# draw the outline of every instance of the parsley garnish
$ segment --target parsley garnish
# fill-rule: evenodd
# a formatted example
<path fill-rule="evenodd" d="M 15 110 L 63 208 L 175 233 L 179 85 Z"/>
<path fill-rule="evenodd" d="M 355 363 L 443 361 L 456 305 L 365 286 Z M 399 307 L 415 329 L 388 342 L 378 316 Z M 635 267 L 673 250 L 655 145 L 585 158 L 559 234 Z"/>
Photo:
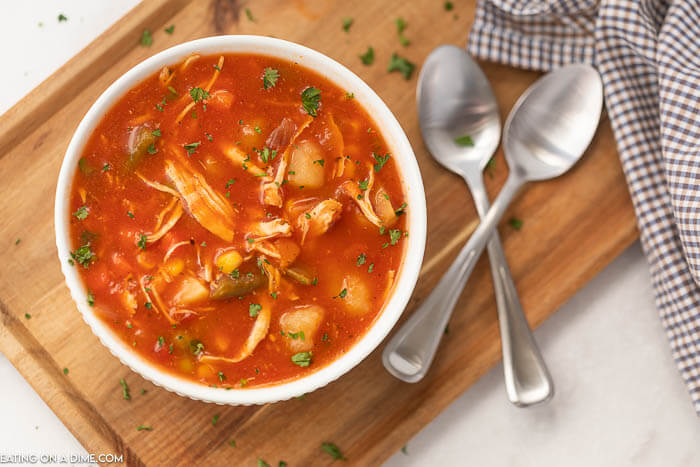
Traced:
<path fill-rule="evenodd" d="M 218 372 L 218 377 L 221 383 L 222 382 L 226 379 L 226 378 L 225 374 L 221 371 Z"/>
<path fill-rule="evenodd" d="M 371 263 L 368 268 L 368 273 L 372 273 L 374 268 L 374 263 Z"/>
<path fill-rule="evenodd" d="M 350 100 L 354 99 L 354 93 L 352 93 L 346 92 L 345 96 L 344 96 L 346 100 Z"/>
<path fill-rule="evenodd" d="M 376 162 L 374 165 L 374 168 L 375 172 L 379 172 L 388 161 L 390 159 L 390 155 L 388 153 L 383 156 L 379 154 L 373 152 L 373 156 Z"/>
<path fill-rule="evenodd" d="M 347 294 L 347 289 L 345 288 L 343 288 L 339 294 L 335 297 L 332 298 L 334 298 L 338 297 L 341 298 L 345 298 Z"/>
<path fill-rule="evenodd" d="M 394 53 L 391 58 L 387 70 L 389 72 L 399 71 L 403 75 L 406 80 L 409 80 L 415 68 L 415 65 L 406 59 L 400 56 L 396 53 Z"/>
<path fill-rule="evenodd" d="M 257 317 L 262 308 L 263 307 L 259 304 L 250 304 L 249 307 L 249 315 L 252 317 Z"/>
<path fill-rule="evenodd" d="M 166 98 L 164 97 L 162 101 L 158 104 L 156 104 L 156 108 L 161 112 L 165 111 L 164 110 L 164 106 L 167 105 Z"/>
<path fill-rule="evenodd" d="M 108 171 L 111 167 L 109 163 L 106 163 L 102 168 L 102 172 L 104 172 Z"/>
<path fill-rule="evenodd" d="M 25 318 L 27 319 L 31 319 L 31 315 L 29 313 L 25 313 Z"/>
<path fill-rule="evenodd" d="M 356 263 L 356 264 L 358 267 L 364 264 L 365 264 L 366 260 L 367 257 L 365 253 L 361 253 L 358 257 Z"/>
<path fill-rule="evenodd" d="M 228 442 L 229 446 L 234 447 L 236 447 L 236 442 L 235 440 L 231 440 Z"/>
<path fill-rule="evenodd" d="M 210 94 L 206 91 L 204 89 L 197 87 L 195 87 L 190 90 L 190 95 L 195 103 L 206 100 L 210 98 Z"/>
<path fill-rule="evenodd" d="M 360 189 L 364 191 L 368 189 L 368 180 L 363 180 L 357 183 Z"/>
<path fill-rule="evenodd" d="M 215 414 L 212 419 L 211 423 L 213 424 L 211 425 L 216 425 L 220 417 L 220 414 Z"/>
<path fill-rule="evenodd" d="M 128 211 L 127 210 L 127 214 L 131 219 L 135 218 L 135 216 L 132 212 Z"/>
<path fill-rule="evenodd" d="M 139 233 L 139 240 L 137 241 L 137 245 L 141 250 L 145 250 L 146 249 L 146 245 L 147 237 L 145 234 L 141 233 L 140 235 Z"/>
<path fill-rule="evenodd" d="M 359 57 L 364 65 L 372 65 L 374 61 L 374 51 L 372 47 L 368 45 L 367 51 L 363 54 L 359 56 Z"/>
<path fill-rule="evenodd" d="M 302 352 L 295 354 L 291 357 L 291 361 L 295 364 L 301 367 L 307 367 L 310 365 L 312 357 L 312 351 Z"/>
<path fill-rule="evenodd" d="M 486 173 L 488 174 L 490 178 L 494 177 L 493 171 L 495 167 L 496 161 L 494 157 L 491 157 L 487 163 L 485 169 Z"/>
<path fill-rule="evenodd" d="M 402 235 L 402 234 L 401 230 L 397 229 L 393 229 L 389 231 L 391 246 L 396 245 L 400 239 Z"/>
<path fill-rule="evenodd" d="M 72 260 L 73 260 L 87 269 L 90 263 L 96 259 L 96 255 L 91 251 L 89 242 L 88 243 L 78 248 L 75 252 L 70 252 Z"/>
<path fill-rule="evenodd" d="M 63 372 L 65 376 L 66 375 L 69 373 L 69 369 L 67 368 L 63 368 Z"/>
<path fill-rule="evenodd" d="M 64 22 L 68 21 L 68 18 L 62 13 L 61 12 L 58 16 L 58 22 Z"/>
<path fill-rule="evenodd" d="M 302 101 L 302 105 L 304 109 L 307 113 L 313 117 L 316 117 L 320 102 L 321 96 L 321 91 L 312 86 L 307 88 L 301 93 Z"/>
<path fill-rule="evenodd" d="M 204 346 L 202 342 L 198 340 L 191 340 L 189 344 L 191 352 L 195 355 L 198 355 L 204 351 Z"/>
<path fill-rule="evenodd" d="M 157 149 L 156 149 L 154 144 L 152 143 L 148 146 L 147 151 L 148 153 L 152 155 L 157 153 Z"/>
<path fill-rule="evenodd" d="M 278 78 L 279 78 L 279 74 L 278 70 L 271 68 L 265 68 L 263 76 L 263 84 L 264 90 L 275 86 Z"/>
<path fill-rule="evenodd" d="M 152 309 L 152 303 L 150 302 L 145 302 L 144 304 L 145 308 L 149 310 Z"/>
<path fill-rule="evenodd" d="M 318 164 L 322 167 L 324 166 L 325 160 L 323 159 L 318 159 L 320 160 L 315 160 L 314 159 L 313 164 Z"/>
<path fill-rule="evenodd" d="M 403 36 L 403 32 L 406 28 L 407 24 L 403 18 L 399 17 L 396 20 L 397 31 L 399 40 L 403 46 L 406 46 L 410 45 L 410 41 L 408 39 Z"/>
<path fill-rule="evenodd" d="M 121 378 L 119 382 L 122 387 L 122 395 L 124 400 L 130 400 L 131 398 L 129 388 L 124 378 Z"/>
<path fill-rule="evenodd" d="M 395 215 L 398 216 L 405 214 L 405 208 L 407 207 L 407 203 L 403 202 L 401 205 L 396 211 L 395 209 Z"/>
<path fill-rule="evenodd" d="M 148 47 L 152 45 L 153 41 L 152 35 L 149 29 L 144 29 L 140 40 L 140 45 Z"/>
<path fill-rule="evenodd" d="M 174 32 L 175 26 L 174 24 L 164 29 L 164 31 L 168 34 L 172 34 Z"/>
<path fill-rule="evenodd" d="M 469 135 L 466 135 L 455 138 L 454 141 L 457 145 L 462 146 L 469 147 L 473 147 L 474 143 L 472 137 Z"/>
<path fill-rule="evenodd" d="M 213 140 L 212 134 L 211 136 L 210 134 L 205 132 L 205 135 L 208 140 L 208 141 L 212 142 Z"/>
<path fill-rule="evenodd" d="M 335 444 L 329 442 L 325 442 L 321 444 L 321 450 L 326 453 L 330 455 L 335 460 L 346 460 L 342 454 L 340 450 Z"/>
<path fill-rule="evenodd" d="M 151 132 L 152 135 L 156 137 L 161 137 L 161 131 L 160 129 L 156 129 Z"/>
<path fill-rule="evenodd" d="M 93 293 L 88 288 L 87 295 L 87 302 L 90 307 L 94 306 L 95 302 L 95 298 Z"/>
<path fill-rule="evenodd" d="M 77 219 L 82 220 L 86 219 L 88 216 L 89 211 L 88 210 L 87 206 L 84 205 L 80 207 L 73 214 Z"/>
<path fill-rule="evenodd" d="M 140 425 L 135 429 L 138 431 L 152 431 L 153 428 L 150 426 Z"/>
<path fill-rule="evenodd" d="M 226 184 L 225 187 L 226 188 L 228 188 L 235 183 L 236 180 L 234 179 L 229 179 Z"/>
<path fill-rule="evenodd" d="M 197 147 L 200 146 L 201 142 L 193 142 L 195 143 L 190 143 L 183 145 L 184 149 L 186 149 L 189 157 L 190 154 L 191 155 L 196 152 Z"/>
<path fill-rule="evenodd" d="M 444 4 L 444 8 L 446 11 L 450 11 L 453 10 L 453 3 L 449 1 L 446 1 Z"/>
<path fill-rule="evenodd" d="M 514 217 L 509 220 L 509 222 L 510 226 L 514 229 L 516 230 L 520 230 L 522 228 L 523 222 L 522 220 Z"/>
<path fill-rule="evenodd" d="M 253 22 L 257 22 L 249 8 L 245 8 L 245 13 L 249 21 Z"/>
<path fill-rule="evenodd" d="M 346 33 L 349 32 L 350 28 L 352 25 L 354 21 L 353 18 L 348 18 L 343 18 L 342 21 L 342 27 L 343 29 Z"/>
<path fill-rule="evenodd" d="M 324 333 L 322 337 L 322 341 L 326 342 L 327 340 L 328 342 L 328 334 L 326 333 Z"/>
<path fill-rule="evenodd" d="M 18 238 L 16 239 L 14 244 L 17 245 L 19 245 L 21 241 L 21 240 L 22 239 Z"/>

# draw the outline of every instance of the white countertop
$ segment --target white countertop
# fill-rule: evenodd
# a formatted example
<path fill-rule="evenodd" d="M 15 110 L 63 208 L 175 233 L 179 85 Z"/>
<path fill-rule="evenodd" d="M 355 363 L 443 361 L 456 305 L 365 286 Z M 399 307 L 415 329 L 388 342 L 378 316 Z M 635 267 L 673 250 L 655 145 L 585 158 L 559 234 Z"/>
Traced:
<path fill-rule="evenodd" d="M 406 446 L 407 455 L 399 451 L 388 461 L 387 466 L 469 465 L 478 466 L 687 466 L 700 464 L 700 424 L 673 360 L 654 306 L 647 266 L 637 243 L 616 260 L 534 333 L 555 381 L 556 395 L 549 404 L 524 410 L 509 405 L 504 392 L 501 365 L 493 369 L 414 438 Z M 0 33 L 5 67 L 0 92 L 0 114 L 8 108 L 132 7 L 138 0 L 99 2 L 92 0 L 34 0 L 30 2 L 15 2 L 0 15 Z M 0 372 L 4 397 L 0 398 L 0 454 L 36 453 L 47 454 L 85 453 L 83 448 L 1 353 Z M 59 12 L 67 15 L 68 21 L 58 23 Z"/>

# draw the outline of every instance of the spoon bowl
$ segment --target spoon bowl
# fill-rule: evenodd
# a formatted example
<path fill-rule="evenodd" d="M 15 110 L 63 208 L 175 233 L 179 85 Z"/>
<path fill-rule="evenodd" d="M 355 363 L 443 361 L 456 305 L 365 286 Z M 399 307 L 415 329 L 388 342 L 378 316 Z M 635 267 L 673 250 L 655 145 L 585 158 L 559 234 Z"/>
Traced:
<path fill-rule="evenodd" d="M 543 76 L 518 99 L 505 123 L 503 142 L 505 155 L 510 169 L 515 171 L 527 181 L 543 180 L 559 176 L 569 170 L 580 158 L 589 144 L 597 128 L 603 103 L 603 89 L 599 74 L 588 65 L 570 65 Z"/>
<path fill-rule="evenodd" d="M 435 49 L 427 58 L 420 73 L 417 89 L 417 98 L 420 128 L 426 145 L 433 156 L 445 168 L 464 176 L 475 164 L 479 171 L 483 170 L 498 146 L 501 136 L 501 123 L 496 99 L 486 77 L 478 65 L 464 50 L 452 45 L 444 45 Z M 454 139 L 469 136 L 474 146 L 457 144 Z M 484 154 L 490 155 L 484 158 Z"/>

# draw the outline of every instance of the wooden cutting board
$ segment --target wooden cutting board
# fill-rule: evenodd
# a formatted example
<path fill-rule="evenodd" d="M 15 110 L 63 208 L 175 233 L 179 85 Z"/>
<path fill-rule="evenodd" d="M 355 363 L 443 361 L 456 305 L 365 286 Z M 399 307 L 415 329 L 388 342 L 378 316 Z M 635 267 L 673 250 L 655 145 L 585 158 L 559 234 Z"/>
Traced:
<path fill-rule="evenodd" d="M 370 84 L 394 111 L 413 144 L 425 181 L 428 206 L 428 243 L 422 274 L 406 315 L 426 296 L 474 228 L 476 214 L 464 183 L 438 166 L 427 153 L 420 138 L 415 105 L 416 76 L 407 82 L 398 74 L 385 72 L 390 55 L 396 51 L 419 65 L 439 43 L 465 44 L 475 8 L 475 0 L 453 0 L 455 10 L 448 12 L 438 0 L 333 2 L 317 0 L 239 2 L 234 0 L 176 1 L 152 0 L 141 4 L 0 118 L 0 276 L 0 349 L 90 452 L 123 453 L 128 464 L 254 465 L 259 456 L 275 466 L 281 458 L 293 465 L 329 465 L 333 459 L 318 448 L 323 441 L 335 442 L 352 465 L 378 465 L 390 456 L 500 359 L 500 347 L 495 306 L 487 260 L 482 258 L 458 306 L 431 372 L 424 381 L 411 386 L 394 379 L 382 369 L 379 348 L 348 375 L 303 399 L 252 407 L 223 407 L 185 399 L 154 386 L 120 364 L 91 333 L 74 306 L 60 274 L 54 243 L 52 214 L 56 179 L 65 149 L 77 124 L 97 96 L 123 72 L 155 52 L 187 40 L 223 33 L 263 34 L 291 40 L 319 50 L 349 67 Z M 559 179 L 530 186 L 514 203 L 508 215 L 523 219 L 522 230 L 516 231 L 505 222 L 500 228 L 507 256 L 530 323 L 536 327 L 638 237 L 634 216 L 608 121 L 604 118 L 593 144 L 579 166 Z M 504 118 L 519 94 L 537 78 L 538 74 L 484 63 Z M 508 170 L 499 151 L 491 176 L 485 177 L 492 197 L 504 182 Z M 410 47 L 401 46 L 394 21 L 399 15 L 406 20 Z M 377 58 L 372 66 L 364 66 L 357 56 L 372 45 Z M 152 47 L 138 45 L 144 27 L 154 32 Z M 123 376 L 131 387 L 132 401 L 123 400 L 119 380 Z M 355 18 L 348 34 L 340 28 L 344 17 Z M 153 426 L 153 432 L 135 430 L 140 424 Z M 174 23 L 172 36 L 162 30 Z M 249 20 L 244 9 L 249 8 L 255 20 Z M 220 417 L 215 426 L 210 422 L 217 413 Z"/>

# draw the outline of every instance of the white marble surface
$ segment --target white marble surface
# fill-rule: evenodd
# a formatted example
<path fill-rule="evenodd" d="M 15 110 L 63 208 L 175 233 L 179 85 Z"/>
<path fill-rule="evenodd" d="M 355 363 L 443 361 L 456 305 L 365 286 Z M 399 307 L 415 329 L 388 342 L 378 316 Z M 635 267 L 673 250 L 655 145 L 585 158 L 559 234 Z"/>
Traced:
<path fill-rule="evenodd" d="M 654 308 L 647 268 L 637 243 L 601 273 L 535 333 L 555 380 L 557 393 L 550 405 L 520 410 L 506 402 L 500 366 L 496 367 L 407 444 L 407 455 L 398 451 L 386 465 L 390 466 L 472 465 L 477 466 L 681 466 L 700 465 L 700 425 L 674 364 Z M 0 16 L 0 41 L 5 61 L 14 65 L 4 70 L 0 96 L 0 112 L 4 111 L 128 10 L 137 0 L 104 1 L 84 0 L 36 0 L 15 3 Z M 4 382 L 0 404 L 0 453 L 85 453 L 84 449 L 4 357 L 0 354 L 0 381 Z M 65 13 L 69 21 L 58 23 L 58 13 Z"/>

